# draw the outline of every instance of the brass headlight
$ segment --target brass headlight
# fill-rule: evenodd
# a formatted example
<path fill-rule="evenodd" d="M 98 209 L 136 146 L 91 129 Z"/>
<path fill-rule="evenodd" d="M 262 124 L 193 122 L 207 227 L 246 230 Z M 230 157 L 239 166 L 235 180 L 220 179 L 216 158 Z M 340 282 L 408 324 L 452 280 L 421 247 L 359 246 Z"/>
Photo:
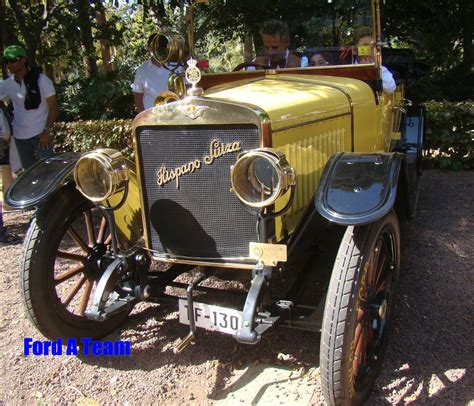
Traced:
<path fill-rule="evenodd" d="M 238 158 L 236 163 L 231 169 L 231 178 L 233 190 L 237 196 L 242 202 L 251 207 L 261 208 L 269 206 L 287 191 L 290 186 L 295 184 L 295 174 L 294 170 L 287 161 L 285 155 L 277 151 L 270 149 L 257 149 L 252 151 L 241 154 Z"/>
<path fill-rule="evenodd" d="M 112 149 L 101 149 L 86 154 L 81 157 L 76 164 L 74 171 L 74 177 L 78 189 L 85 197 L 94 202 L 100 202 L 123 190 L 129 180 L 129 176 L 125 161 L 121 153 Z"/>
<path fill-rule="evenodd" d="M 184 38 L 180 35 L 176 33 L 168 31 L 163 31 L 157 33 L 151 44 L 150 49 L 153 56 L 156 60 L 162 64 L 173 62 L 180 63 L 184 62 L 186 47 Z"/>

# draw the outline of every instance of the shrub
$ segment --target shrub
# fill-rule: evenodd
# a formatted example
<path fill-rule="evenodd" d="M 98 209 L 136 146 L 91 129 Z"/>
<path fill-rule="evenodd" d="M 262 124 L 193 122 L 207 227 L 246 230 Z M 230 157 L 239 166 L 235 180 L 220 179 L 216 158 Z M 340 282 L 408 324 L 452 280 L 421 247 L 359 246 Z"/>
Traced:
<path fill-rule="evenodd" d="M 121 151 L 126 157 L 132 157 L 133 151 L 133 147 L 131 127 L 132 121 L 115 119 L 116 120 L 103 120 L 85 121 L 81 120 L 67 123 L 61 122 L 55 124 L 53 130 L 55 137 L 54 143 L 57 152 L 76 151 L 86 151 L 102 147 L 113 148 Z"/>
<path fill-rule="evenodd" d="M 425 75 L 418 76 L 418 79 L 408 84 L 407 91 L 407 98 L 417 104 L 435 100 L 438 101 L 448 101 L 455 102 L 464 101 L 470 99 L 474 93 L 474 73 L 468 74 L 464 74 L 454 69 L 446 72 L 435 72 Z"/>
<path fill-rule="evenodd" d="M 474 101 L 457 102 L 438 102 L 432 101 L 425 103 L 427 111 L 427 128 L 424 146 L 424 158 L 427 165 L 457 170 L 474 168 L 474 157 L 472 151 L 474 143 Z M 133 147 L 131 127 L 132 120 L 119 119 L 86 121 L 82 120 L 67 123 L 63 122 L 54 124 L 55 146 L 57 152 L 74 151 L 86 151 L 101 147 L 110 147 L 121 151 L 125 156 L 132 157 L 133 153 Z"/>
<path fill-rule="evenodd" d="M 425 160 L 430 165 L 457 170 L 474 168 L 474 157 L 472 151 L 474 143 L 474 101 L 454 102 L 443 102 L 431 101 L 425 103 L 427 110 L 427 126 L 426 137 L 424 145 L 425 153 Z"/>
<path fill-rule="evenodd" d="M 65 121 L 83 120 L 124 119 L 131 118 L 135 115 L 135 110 L 132 91 L 130 86 L 131 80 L 128 76 L 122 76 L 119 72 L 93 78 L 79 78 L 62 82 L 57 88 L 58 101 L 60 106 L 60 120 Z"/>

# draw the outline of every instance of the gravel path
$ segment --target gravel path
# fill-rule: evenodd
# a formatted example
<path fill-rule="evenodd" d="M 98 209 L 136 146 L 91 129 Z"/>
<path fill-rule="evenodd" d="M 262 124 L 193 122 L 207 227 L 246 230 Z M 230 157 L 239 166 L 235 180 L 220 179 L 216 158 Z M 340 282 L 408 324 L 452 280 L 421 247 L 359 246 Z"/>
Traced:
<path fill-rule="evenodd" d="M 198 343 L 177 356 L 173 354 L 173 346 L 187 334 L 187 328 L 177 322 L 177 314 L 155 305 L 141 304 L 134 312 L 125 326 L 108 339 L 130 340 L 132 347 L 132 356 L 123 358 L 58 356 L 32 357 L 23 355 L 23 338 L 43 339 L 27 320 L 21 304 L 18 288 L 18 262 L 22 246 L 0 248 L 0 285 L 2 301 L 0 307 L 0 404 L 72 404 L 85 405 L 110 404 L 158 404 L 173 405 L 260 404 L 316 405 L 324 404 L 320 393 L 318 359 L 319 334 L 280 329 L 270 332 L 260 344 L 254 347 L 239 345 L 229 336 L 199 330 Z M 368 405 L 406 404 L 425 405 L 474 405 L 473 275 L 472 270 L 474 251 L 473 209 L 474 193 L 472 172 L 451 173 L 434 171 L 426 171 L 422 180 L 418 217 L 415 221 L 402 226 L 402 261 L 400 310 L 383 369 Z M 5 213 L 5 221 L 11 230 L 24 235 L 30 213 Z"/>

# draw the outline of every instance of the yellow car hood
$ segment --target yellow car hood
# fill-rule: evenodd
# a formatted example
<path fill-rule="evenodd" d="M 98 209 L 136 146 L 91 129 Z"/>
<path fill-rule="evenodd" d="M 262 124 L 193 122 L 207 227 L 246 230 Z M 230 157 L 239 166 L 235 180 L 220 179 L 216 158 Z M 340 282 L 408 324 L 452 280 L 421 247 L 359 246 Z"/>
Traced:
<path fill-rule="evenodd" d="M 360 80 L 327 76 L 321 76 L 269 74 L 267 76 L 250 81 L 239 81 L 213 87 L 206 90 L 205 97 L 256 106 L 265 111 L 271 119 L 273 130 L 289 125 L 300 124 L 306 121 L 342 114 L 351 113 L 351 104 L 360 104 L 374 99 L 374 95 L 369 86 Z"/>

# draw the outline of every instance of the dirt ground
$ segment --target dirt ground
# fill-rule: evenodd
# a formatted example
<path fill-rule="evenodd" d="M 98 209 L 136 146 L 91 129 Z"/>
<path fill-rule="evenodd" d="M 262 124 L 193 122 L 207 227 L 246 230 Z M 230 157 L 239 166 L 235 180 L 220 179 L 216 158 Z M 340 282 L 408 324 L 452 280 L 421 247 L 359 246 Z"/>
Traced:
<path fill-rule="evenodd" d="M 17 269 L 22 246 L 0 247 L 0 287 L 1 291 L 0 318 L 0 405 L 31 404 L 76 404 L 80 405 L 115 404 L 140 405 L 150 404 L 171 405 L 259 404 L 314 405 L 324 404 L 319 385 L 319 334 L 283 329 L 272 330 L 258 345 L 251 347 L 237 344 L 231 336 L 199 330 L 197 343 L 178 355 L 173 354 L 173 346 L 188 333 L 187 327 L 178 323 L 177 314 L 157 305 L 142 304 L 136 309 L 122 329 L 107 338 L 113 340 L 129 340 L 132 348 L 131 357 L 47 356 L 23 356 L 23 338 L 28 337 L 39 340 L 44 339 L 27 320 L 20 298 Z M 399 312 L 382 370 L 368 405 L 474 405 L 473 275 L 472 270 L 474 254 L 474 201 L 473 172 L 454 173 L 431 170 L 425 172 L 422 179 L 417 220 L 402 225 L 402 251 L 401 292 Z M 5 221 L 11 230 L 24 236 L 30 213 L 5 213 Z"/>

